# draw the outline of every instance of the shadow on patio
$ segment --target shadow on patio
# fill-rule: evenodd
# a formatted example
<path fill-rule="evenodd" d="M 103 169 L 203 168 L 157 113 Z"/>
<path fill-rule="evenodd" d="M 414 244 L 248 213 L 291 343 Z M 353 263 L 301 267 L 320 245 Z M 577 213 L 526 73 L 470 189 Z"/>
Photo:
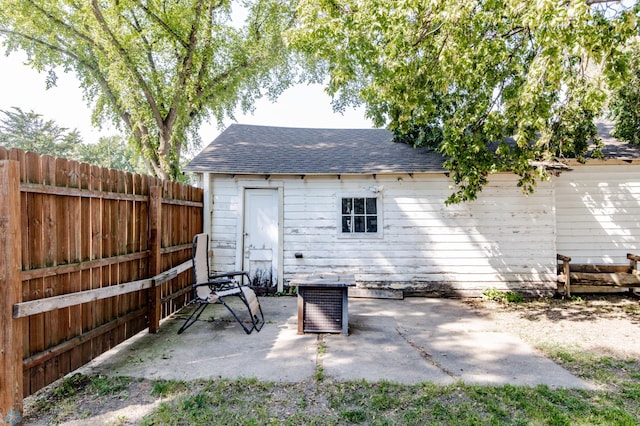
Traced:
<path fill-rule="evenodd" d="M 246 335 L 222 305 L 208 307 L 200 320 L 182 335 L 175 334 L 184 318 L 184 311 L 162 323 L 159 334 L 152 335 L 144 332 L 100 357 L 85 367 L 89 373 L 163 379 L 185 380 L 245 377 L 271 382 L 299 382 L 311 380 L 320 366 L 326 379 L 339 381 L 356 380 L 379 381 L 384 380 L 401 383 L 431 382 L 445 384 L 460 380 L 469 383 L 496 385 L 502 384 L 529 385 L 545 384 L 554 387 L 585 388 L 589 386 L 537 352 L 514 336 L 498 329 L 494 323 L 472 311 L 457 300 L 447 299 L 411 298 L 403 300 L 349 299 L 349 337 L 338 334 L 297 334 L 297 299 L 292 297 L 262 297 L 261 302 L 267 322 L 261 332 Z"/>

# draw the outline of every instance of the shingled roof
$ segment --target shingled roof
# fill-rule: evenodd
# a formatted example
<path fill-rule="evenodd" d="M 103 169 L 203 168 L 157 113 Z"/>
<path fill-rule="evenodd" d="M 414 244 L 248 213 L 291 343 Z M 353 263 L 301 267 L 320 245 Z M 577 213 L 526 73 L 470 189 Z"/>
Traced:
<path fill-rule="evenodd" d="M 184 171 L 195 172 L 207 172 L 223 174 L 293 174 L 297 175 L 411 173 L 444 172 L 442 156 L 428 148 L 414 148 L 406 144 L 393 142 L 391 132 L 381 129 L 337 129 L 295 128 L 232 124 L 186 166 Z M 635 163 L 640 161 L 640 147 L 623 143 L 610 136 L 611 124 L 599 122 L 598 127 L 605 146 L 602 151 L 607 159 L 617 159 Z"/>
<path fill-rule="evenodd" d="M 425 148 L 414 148 L 406 144 L 393 142 L 391 132 L 381 129 L 323 129 L 278 127 L 232 124 L 188 164 L 184 170 L 194 172 L 208 172 L 224 174 L 335 174 L 444 172 L 443 159 L 440 154 Z"/>
<path fill-rule="evenodd" d="M 601 150 L 605 159 L 615 159 L 627 161 L 638 160 L 640 159 L 640 146 L 623 142 L 611 136 L 614 126 L 612 122 L 598 122 L 597 125 L 599 135 L 603 143 L 603 146 Z"/>

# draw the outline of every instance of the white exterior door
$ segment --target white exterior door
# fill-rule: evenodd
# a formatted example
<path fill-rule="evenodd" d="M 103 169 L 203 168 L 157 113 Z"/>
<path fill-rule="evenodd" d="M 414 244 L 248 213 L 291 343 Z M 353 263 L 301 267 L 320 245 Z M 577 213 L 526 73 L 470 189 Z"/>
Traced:
<path fill-rule="evenodd" d="M 268 287 L 277 287 L 278 268 L 279 236 L 278 193 L 278 189 L 246 189 L 244 203 L 243 264 L 242 268 L 248 271 L 253 286 Z"/>

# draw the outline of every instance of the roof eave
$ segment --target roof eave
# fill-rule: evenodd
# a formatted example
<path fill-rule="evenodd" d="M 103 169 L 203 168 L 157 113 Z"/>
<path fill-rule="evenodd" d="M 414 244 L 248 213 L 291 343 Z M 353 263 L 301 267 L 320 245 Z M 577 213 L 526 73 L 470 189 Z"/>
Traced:
<path fill-rule="evenodd" d="M 607 158 L 599 159 L 589 158 L 582 161 L 573 158 L 571 159 L 564 159 L 563 162 L 565 164 L 572 167 L 588 165 L 640 165 L 640 159 L 632 158 Z"/>
<path fill-rule="evenodd" d="M 208 173 L 213 175 L 228 176 L 278 176 L 313 177 L 336 176 L 367 176 L 390 175 L 435 174 L 449 173 L 444 169 L 438 170 L 424 170 L 402 171 L 379 171 L 357 172 L 313 172 L 309 173 L 301 172 L 273 172 L 223 171 L 216 171 L 198 168 L 197 170 L 184 170 L 193 173 Z"/>

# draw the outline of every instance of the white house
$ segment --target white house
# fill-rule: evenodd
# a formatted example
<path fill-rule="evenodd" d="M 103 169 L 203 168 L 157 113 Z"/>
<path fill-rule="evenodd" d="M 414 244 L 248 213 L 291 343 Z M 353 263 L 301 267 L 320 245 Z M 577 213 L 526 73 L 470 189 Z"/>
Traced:
<path fill-rule="evenodd" d="M 534 195 L 523 196 L 512 174 L 494 174 L 476 201 L 447 207 L 444 200 L 451 194 L 451 181 L 442 165 L 442 157 L 435 152 L 393 142 L 388 130 L 312 129 L 233 125 L 196 156 L 186 169 L 195 174 L 205 191 L 206 204 L 205 229 L 212 237 L 212 265 L 215 270 L 248 269 L 256 284 L 281 288 L 297 273 L 329 271 L 354 273 L 359 287 L 401 289 L 407 294 L 440 295 L 478 295 L 486 288 L 547 295 L 556 290 L 556 255 L 557 251 L 583 263 L 626 263 L 626 253 L 640 250 L 640 150 L 606 137 L 605 160 L 567 161 L 572 170 L 539 185 Z"/>

